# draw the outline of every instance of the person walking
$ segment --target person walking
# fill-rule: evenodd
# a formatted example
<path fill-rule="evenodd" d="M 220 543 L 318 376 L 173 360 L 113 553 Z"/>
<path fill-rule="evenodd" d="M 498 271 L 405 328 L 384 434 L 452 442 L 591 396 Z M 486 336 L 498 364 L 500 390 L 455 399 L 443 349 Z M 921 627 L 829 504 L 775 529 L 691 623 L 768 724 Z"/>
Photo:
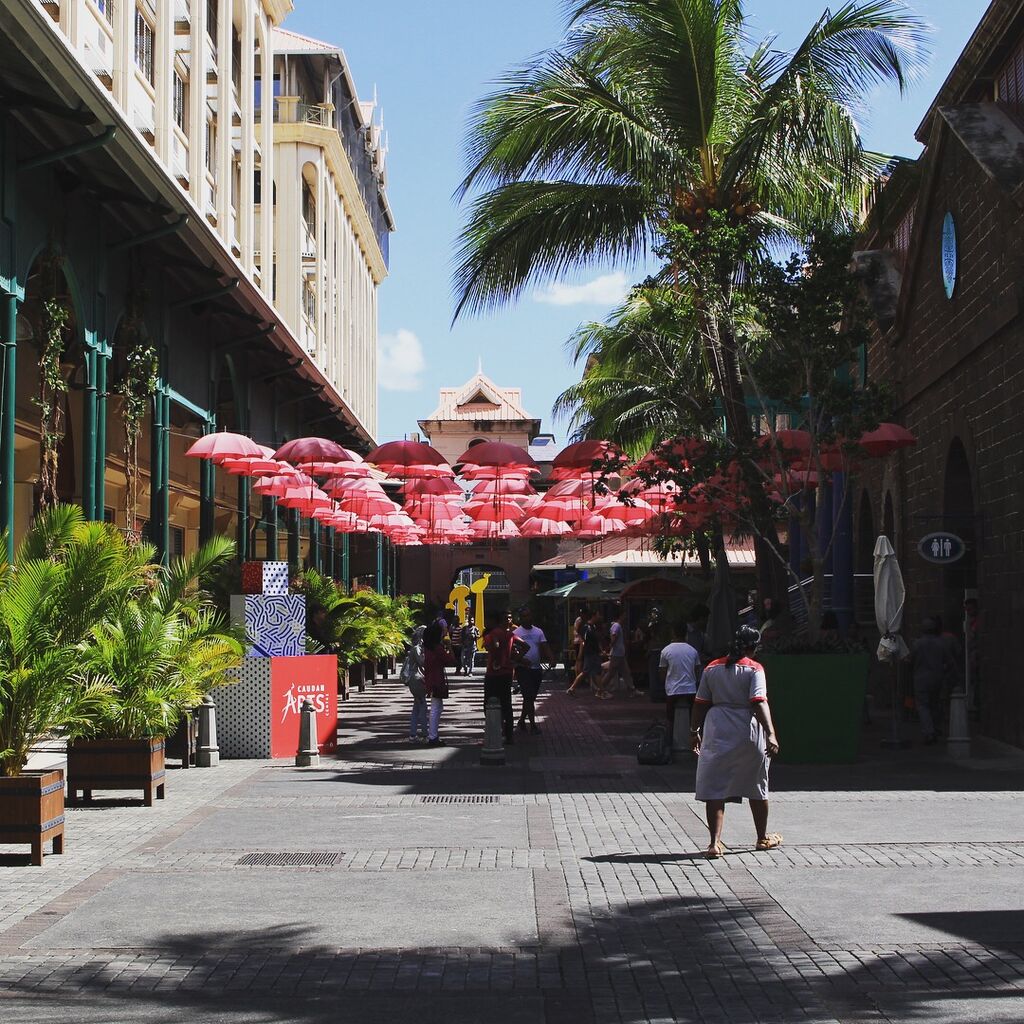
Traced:
<path fill-rule="evenodd" d="M 425 695 L 430 702 L 430 708 L 428 730 L 428 745 L 435 746 L 443 745 L 438 735 L 440 719 L 443 711 L 443 703 L 449 694 L 445 671 L 445 667 L 454 664 L 454 659 L 444 646 L 444 636 L 436 621 L 424 631 L 423 639 Z"/>
<path fill-rule="evenodd" d="M 924 743 L 930 745 L 936 743 L 939 735 L 937 721 L 943 688 L 958 677 L 958 660 L 955 655 L 955 640 L 943 635 L 941 620 L 933 615 L 925 620 L 922 635 L 913 643 L 908 658 L 911 669 L 914 699 Z"/>
<path fill-rule="evenodd" d="M 580 670 L 566 692 L 570 696 L 575 696 L 576 687 L 584 680 L 596 691 L 597 683 L 602 673 L 599 629 L 593 622 L 593 616 L 589 610 L 585 609 L 581 611 L 582 622 L 579 627 L 580 643 Z"/>
<path fill-rule="evenodd" d="M 648 693 L 651 701 L 657 703 L 663 702 L 666 696 L 662 683 L 660 668 L 660 660 L 662 651 L 670 639 L 665 620 L 659 607 L 653 606 L 645 627 L 647 650 Z"/>
<path fill-rule="evenodd" d="M 527 645 L 515 672 L 522 699 L 521 712 L 518 724 L 520 731 L 525 731 L 529 720 L 531 733 L 538 735 L 540 731 L 536 723 L 535 704 L 542 682 L 544 663 L 550 665 L 554 659 L 545 634 L 541 629 L 534 624 L 532 608 L 526 606 L 520 611 L 518 627 L 514 631 L 514 636 Z"/>
<path fill-rule="evenodd" d="M 418 626 L 413 632 L 401 673 L 401 680 L 408 688 L 413 700 L 409 726 L 409 740 L 414 743 L 427 738 L 427 725 L 428 715 L 426 693 L 424 678 L 424 655 L 423 638 L 426 627 Z"/>
<path fill-rule="evenodd" d="M 511 624 L 504 615 L 492 619 L 491 628 L 483 640 L 487 656 L 484 680 L 484 703 L 491 697 L 497 697 L 501 705 L 504 737 L 506 745 L 514 744 L 514 719 L 512 701 L 512 689 L 514 670 L 526 644 L 516 638 Z"/>
<path fill-rule="evenodd" d="M 459 616 L 455 614 L 452 622 L 449 628 L 449 641 L 448 648 L 455 659 L 455 673 L 458 674 L 461 669 L 461 650 L 463 625 Z"/>
<path fill-rule="evenodd" d="M 698 756 L 695 798 L 706 803 L 706 817 L 710 835 L 706 856 L 710 859 L 720 858 L 725 850 L 721 841 L 726 803 L 749 799 L 756 835 L 756 850 L 770 850 L 782 844 L 782 835 L 767 832 L 769 807 L 768 794 L 769 757 L 779 754 L 779 745 L 768 704 L 764 668 L 752 658 L 760 641 L 760 633 L 752 626 L 742 626 L 737 630 L 729 656 L 711 662 L 703 672 L 694 702 L 691 736 L 693 750 Z"/>
<path fill-rule="evenodd" d="M 609 632 L 609 661 L 607 670 L 599 683 L 598 696 L 604 699 L 611 698 L 615 689 L 621 688 L 625 693 L 635 696 L 640 692 L 635 687 L 627 659 L 625 622 L 628 614 L 624 604 L 616 608 Z"/>
<path fill-rule="evenodd" d="M 664 647 L 660 655 L 659 668 L 662 688 L 666 695 L 666 712 L 668 723 L 669 741 L 673 739 L 676 707 L 681 706 L 687 707 L 692 718 L 693 701 L 697 690 L 697 678 L 699 670 L 699 653 L 685 638 L 688 632 L 688 624 L 682 621 L 673 626 L 671 642 Z"/>
<path fill-rule="evenodd" d="M 459 652 L 462 672 L 467 675 L 472 674 L 480 633 L 479 629 L 473 621 L 469 620 L 462 628 L 461 637 L 461 648 Z"/>

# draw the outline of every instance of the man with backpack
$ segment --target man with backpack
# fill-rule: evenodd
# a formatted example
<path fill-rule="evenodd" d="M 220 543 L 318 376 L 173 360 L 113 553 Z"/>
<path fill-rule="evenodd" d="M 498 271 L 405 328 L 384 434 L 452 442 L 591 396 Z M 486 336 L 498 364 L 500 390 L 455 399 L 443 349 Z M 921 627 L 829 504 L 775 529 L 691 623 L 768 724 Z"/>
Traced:
<path fill-rule="evenodd" d="M 484 681 L 484 703 L 493 696 L 498 698 L 501 705 L 504 737 L 506 745 L 514 744 L 514 720 L 512 698 L 512 683 L 515 669 L 528 647 L 526 643 L 516 637 L 512 623 L 505 617 L 492 616 L 489 624 L 490 628 L 483 641 L 487 655 Z"/>

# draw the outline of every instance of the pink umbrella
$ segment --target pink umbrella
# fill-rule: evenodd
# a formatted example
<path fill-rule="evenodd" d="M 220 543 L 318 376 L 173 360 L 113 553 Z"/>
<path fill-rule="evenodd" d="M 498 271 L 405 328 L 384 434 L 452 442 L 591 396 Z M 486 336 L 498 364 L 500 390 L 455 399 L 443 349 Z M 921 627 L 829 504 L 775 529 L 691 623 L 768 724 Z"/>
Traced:
<path fill-rule="evenodd" d="M 572 474 L 586 474 L 606 469 L 613 471 L 626 465 L 630 461 L 619 447 L 612 442 L 600 440 L 586 440 L 569 445 L 556 456 L 553 462 L 553 470 L 558 471 L 560 476 L 567 471 Z"/>
<path fill-rule="evenodd" d="M 220 464 L 221 468 L 233 475 L 256 477 L 266 474 L 279 473 L 285 464 L 262 456 L 248 456 L 237 458 L 225 458 Z"/>
<path fill-rule="evenodd" d="M 439 466 L 445 464 L 445 459 L 437 450 L 422 442 L 406 440 L 387 442 L 368 453 L 365 460 L 383 469 L 389 469 L 396 466 L 429 465 Z"/>
<path fill-rule="evenodd" d="M 624 532 L 626 528 L 626 524 L 620 521 L 606 518 L 597 514 L 591 514 L 584 518 L 575 531 L 575 535 L 582 540 L 595 540 L 612 534 Z"/>
<path fill-rule="evenodd" d="M 436 496 L 461 495 L 462 489 L 452 479 L 436 478 L 409 478 L 399 487 L 400 493 L 408 495 L 427 495 Z"/>
<path fill-rule="evenodd" d="M 470 528 L 474 537 L 489 539 L 514 539 L 521 536 L 516 524 L 510 520 L 502 521 L 480 521 L 472 523 Z"/>
<path fill-rule="evenodd" d="M 322 462 L 354 462 L 353 454 L 337 443 L 325 438 L 317 437 L 304 437 L 287 442 L 275 452 L 275 458 L 296 464 Z"/>
<path fill-rule="evenodd" d="M 372 472 L 372 468 L 361 461 L 357 462 L 353 461 L 345 461 L 333 463 L 320 461 L 304 462 L 300 461 L 298 465 L 311 475 L 319 477 L 369 477 Z"/>
<path fill-rule="evenodd" d="M 469 464 L 477 466 L 537 468 L 535 462 L 525 449 L 505 442 L 491 441 L 473 445 L 458 458 L 457 464 Z"/>
<path fill-rule="evenodd" d="M 521 535 L 525 537 L 558 537 L 571 534 L 573 529 L 567 523 L 546 518 L 533 517 L 526 520 L 519 527 Z"/>
<path fill-rule="evenodd" d="M 498 494 L 527 496 L 536 492 L 527 479 L 522 477 L 507 477 L 484 481 L 472 489 L 475 497 L 480 496 Z"/>
<path fill-rule="evenodd" d="M 192 444 L 185 454 L 189 457 L 210 459 L 216 463 L 228 458 L 259 457 L 264 456 L 264 452 L 259 445 L 247 436 L 230 432 L 222 431 L 205 435 Z"/>
<path fill-rule="evenodd" d="M 471 463 L 465 463 L 460 469 L 459 476 L 468 480 L 485 480 L 519 478 L 525 478 L 540 474 L 540 467 L 512 466 L 494 466 L 490 465 L 482 466 Z"/>
<path fill-rule="evenodd" d="M 465 514 L 476 522 L 500 522 L 504 520 L 518 520 L 525 517 L 525 513 L 519 504 L 510 497 L 497 496 L 492 499 L 467 502 L 464 508 Z"/>
<path fill-rule="evenodd" d="M 278 503 L 284 507 L 297 509 L 303 514 L 308 515 L 318 508 L 330 508 L 332 504 L 331 500 L 321 489 L 294 485 L 287 488 L 284 494 L 278 497 Z"/>
<path fill-rule="evenodd" d="M 580 503 L 572 501 L 572 499 L 553 499 L 544 501 L 533 513 L 535 517 L 554 522 L 567 523 L 577 522 L 583 518 L 584 511 Z"/>
<path fill-rule="evenodd" d="M 641 499 L 634 499 L 632 504 L 613 502 L 597 510 L 597 515 L 606 519 L 618 521 L 628 525 L 632 525 L 649 522 L 655 515 L 654 511 L 649 504 Z"/>

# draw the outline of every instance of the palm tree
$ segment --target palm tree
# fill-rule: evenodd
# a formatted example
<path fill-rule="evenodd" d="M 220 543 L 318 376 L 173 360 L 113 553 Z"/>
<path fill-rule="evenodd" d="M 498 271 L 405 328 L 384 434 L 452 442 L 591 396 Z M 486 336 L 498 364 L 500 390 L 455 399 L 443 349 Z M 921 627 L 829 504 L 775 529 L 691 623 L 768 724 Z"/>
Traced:
<path fill-rule="evenodd" d="M 826 11 L 792 53 L 778 52 L 770 40 L 747 48 L 743 0 L 576 0 L 569 8 L 569 31 L 563 43 L 510 73 L 476 108 L 468 130 L 469 168 L 459 195 L 474 195 L 455 262 L 456 314 L 487 309 L 517 298 L 525 288 L 590 264 L 612 261 L 637 262 L 654 252 L 670 261 L 669 281 L 688 276 L 701 292 L 700 336 L 731 437 L 739 446 L 751 437 L 739 365 L 727 318 L 720 317 L 745 254 L 715 264 L 716 281 L 698 280 L 693 267 L 673 265 L 673 239 L 677 230 L 708 239 L 706 256 L 719 257 L 715 229 L 734 226 L 749 235 L 749 253 L 789 238 L 800 238 L 817 225 L 850 222 L 860 193 L 881 164 L 862 148 L 857 116 L 875 85 L 895 81 L 901 89 L 922 60 L 924 26 L 897 0 L 846 1 L 834 12 Z"/>
<path fill-rule="evenodd" d="M 598 436 L 615 442 L 637 459 L 659 441 L 683 433 L 702 433 L 711 428 L 714 415 L 713 383 L 694 326 L 694 309 L 666 287 L 650 284 L 634 289 L 626 301 L 603 322 L 585 323 L 571 338 L 568 346 L 574 363 L 585 367 L 580 381 L 570 386 L 556 399 L 554 412 L 568 417 L 575 440 Z"/>

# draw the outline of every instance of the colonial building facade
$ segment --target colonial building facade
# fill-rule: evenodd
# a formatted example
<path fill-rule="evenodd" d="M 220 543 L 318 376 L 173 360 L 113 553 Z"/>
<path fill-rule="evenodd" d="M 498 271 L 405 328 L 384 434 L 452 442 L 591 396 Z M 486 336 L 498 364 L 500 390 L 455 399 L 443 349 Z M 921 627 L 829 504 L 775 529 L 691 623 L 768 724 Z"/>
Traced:
<path fill-rule="evenodd" d="M 893 455 L 865 475 L 855 505 L 858 567 L 869 571 L 874 536 L 883 531 L 894 540 L 908 586 L 907 631 L 916 636 L 925 615 L 941 614 L 949 631 L 959 633 L 965 596 L 978 596 L 977 675 L 972 696 L 985 733 L 1024 746 L 1024 694 L 1013 670 L 1017 655 L 1015 638 L 1024 609 L 1024 360 L 1024 18 L 1022 0 L 994 0 L 916 132 L 925 149 L 919 160 L 897 166 L 874 202 L 861 261 L 877 316 L 877 330 L 864 367 L 869 376 L 894 383 L 899 420 L 918 436 L 917 446 Z M 949 533 L 965 542 L 965 555 L 945 566 L 928 561 L 918 549 L 923 537 L 934 532 Z"/>
<path fill-rule="evenodd" d="M 88 515 L 146 530 L 164 553 L 189 548 L 214 531 L 237 532 L 244 554 L 288 552 L 294 557 L 334 558 L 334 541 L 269 514 L 249 497 L 248 485 L 183 456 L 195 436 L 220 428 L 239 429 L 270 445 L 314 431 L 364 449 L 376 439 L 377 288 L 387 274 L 391 213 L 387 203 L 383 137 L 370 104 L 361 103 L 340 49 L 281 29 L 291 0 L 58 0 L 10 0 L 0 8 L 0 334 L 4 350 L 0 446 L 0 523 L 15 541 L 39 505 L 40 358 L 58 313 L 60 359 L 58 496 L 82 503 Z M 158 373 L 139 441 L 138 502 L 134 508 L 123 412 L 134 389 L 132 354 L 152 348 Z"/>

